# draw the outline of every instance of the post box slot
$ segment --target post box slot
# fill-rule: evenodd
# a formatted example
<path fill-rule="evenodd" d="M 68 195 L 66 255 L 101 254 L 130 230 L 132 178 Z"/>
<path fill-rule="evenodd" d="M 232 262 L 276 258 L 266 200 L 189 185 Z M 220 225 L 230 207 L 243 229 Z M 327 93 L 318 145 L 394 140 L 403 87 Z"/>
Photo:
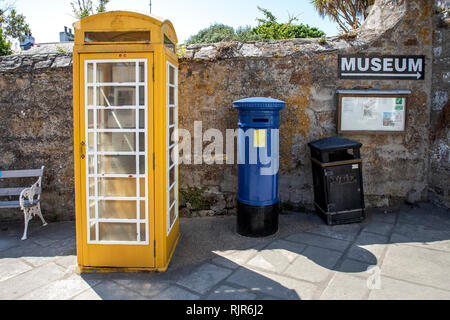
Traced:
<path fill-rule="evenodd" d="M 253 122 L 262 123 L 268 123 L 269 121 L 269 119 L 265 118 L 255 118 L 254 117 Z"/>

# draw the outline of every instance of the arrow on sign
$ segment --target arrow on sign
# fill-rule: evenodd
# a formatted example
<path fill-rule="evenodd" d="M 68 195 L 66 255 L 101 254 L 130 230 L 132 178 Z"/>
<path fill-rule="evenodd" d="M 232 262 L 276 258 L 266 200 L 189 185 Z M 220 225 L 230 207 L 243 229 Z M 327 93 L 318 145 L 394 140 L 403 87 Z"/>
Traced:
<path fill-rule="evenodd" d="M 354 76 L 363 77 L 396 77 L 415 78 L 420 79 L 422 76 L 423 75 L 419 72 L 418 72 L 414 74 L 400 74 L 372 73 L 342 73 L 341 76 L 343 77 L 347 76 L 348 77 Z"/>

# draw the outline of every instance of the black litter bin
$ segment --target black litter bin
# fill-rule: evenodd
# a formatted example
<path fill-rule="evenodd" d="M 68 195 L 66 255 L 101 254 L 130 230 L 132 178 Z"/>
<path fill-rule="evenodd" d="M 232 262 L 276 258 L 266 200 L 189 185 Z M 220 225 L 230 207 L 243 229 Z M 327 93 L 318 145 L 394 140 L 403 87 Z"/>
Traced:
<path fill-rule="evenodd" d="M 314 201 L 316 210 L 328 225 L 332 225 L 359 222 L 363 221 L 365 217 L 365 211 L 362 175 L 362 162 L 360 154 L 361 143 L 340 137 L 329 137 L 309 143 L 311 154 L 314 188 Z"/>

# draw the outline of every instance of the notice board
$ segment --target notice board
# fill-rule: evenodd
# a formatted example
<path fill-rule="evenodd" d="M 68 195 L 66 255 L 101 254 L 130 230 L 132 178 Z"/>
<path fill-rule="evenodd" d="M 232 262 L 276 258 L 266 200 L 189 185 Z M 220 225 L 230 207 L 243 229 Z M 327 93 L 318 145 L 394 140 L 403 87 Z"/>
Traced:
<path fill-rule="evenodd" d="M 406 131 L 407 109 L 407 103 L 410 90 L 381 91 L 363 90 L 338 90 L 338 133 L 400 133 Z"/>

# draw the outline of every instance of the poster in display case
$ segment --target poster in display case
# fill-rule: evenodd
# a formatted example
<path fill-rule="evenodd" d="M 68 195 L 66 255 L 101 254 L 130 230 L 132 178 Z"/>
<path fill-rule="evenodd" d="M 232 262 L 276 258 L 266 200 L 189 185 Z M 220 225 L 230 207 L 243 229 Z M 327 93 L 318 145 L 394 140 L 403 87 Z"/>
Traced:
<path fill-rule="evenodd" d="M 408 97 L 411 92 L 408 90 L 382 91 L 368 90 L 338 90 L 338 133 L 401 133 L 406 130 L 407 110 L 407 105 Z"/>

